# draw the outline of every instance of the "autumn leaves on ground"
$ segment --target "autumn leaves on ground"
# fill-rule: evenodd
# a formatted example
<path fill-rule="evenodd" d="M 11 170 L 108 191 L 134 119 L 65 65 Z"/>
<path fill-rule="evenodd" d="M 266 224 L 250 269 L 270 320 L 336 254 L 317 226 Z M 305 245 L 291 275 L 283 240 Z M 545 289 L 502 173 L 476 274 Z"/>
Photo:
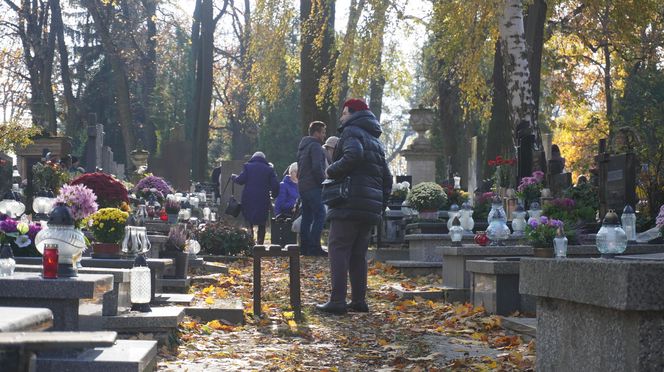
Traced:
<path fill-rule="evenodd" d="M 399 274 L 397 270 L 378 262 L 370 264 L 368 301 L 371 313 L 350 313 L 345 316 L 324 315 L 314 310 L 313 304 L 326 301 L 329 291 L 328 262 L 326 258 L 302 257 L 302 293 L 304 320 L 296 320 L 289 306 L 288 287 L 288 265 L 286 259 L 263 259 L 263 318 L 255 319 L 252 314 L 252 260 L 248 259 L 229 264 L 229 275 L 219 274 L 218 281 L 212 285 L 192 288 L 197 301 L 211 303 L 220 298 L 240 298 L 244 303 L 246 323 L 242 326 L 231 326 L 219 321 L 204 323 L 188 318 L 180 325 L 180 344 L 174 349 L 161 348 L 159 368 L 163 370 L 213 371 L 220 370 L 328 371 L 419 370 L 528 370 L 534 367 L 534 340 L 527 343 L 517 336 L 507 335 L 501 327 L 499 317 L 489 316 L 480 308 L 467 304 L 453 304 L 422 299 L 400 300 L 389 288 L 396 283 L 406 288 L 418 288 L 439 282 L 441 278 L 432 276 L 410 279 Z M 469 348 L 484 351 L 477 354 L 462 353 Z"/>

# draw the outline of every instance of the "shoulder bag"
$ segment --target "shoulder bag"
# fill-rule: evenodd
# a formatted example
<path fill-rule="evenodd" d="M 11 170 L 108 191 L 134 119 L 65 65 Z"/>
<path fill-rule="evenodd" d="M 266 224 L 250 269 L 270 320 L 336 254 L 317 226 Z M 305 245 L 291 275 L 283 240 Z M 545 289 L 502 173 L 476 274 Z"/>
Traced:
<path fill-rule="evenodd" d="M 234 196 L 234 183 L 231 176 L 228 180 L 221 195 L 225 192 L 229 182 L 231 183 L 231 194 L 227 203 L 224 213 L 234 217 L 238 217 L 241 211 L 241 203 L 236 200 Z"/>
<path fill-rule="evenodd" d="M 322 182 L 322 202 L 330 207 L 335 207 L 347 201 L 350 196 L 350 190 L 351 180 L 350 175 L 339 179 L 327 179 Z"/>

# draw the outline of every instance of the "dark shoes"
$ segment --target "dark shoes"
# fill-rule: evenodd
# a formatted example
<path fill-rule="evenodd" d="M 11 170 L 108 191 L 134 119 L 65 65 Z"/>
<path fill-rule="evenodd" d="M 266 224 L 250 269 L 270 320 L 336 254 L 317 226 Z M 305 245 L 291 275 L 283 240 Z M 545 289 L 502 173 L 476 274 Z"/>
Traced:
<path fill-rule="evenodd" d="M 338 304 L 329 302 L 327 302 L 323 304 L 317 304 L 316 307 L 317 310 L 328 313 L 338 315 L 343 315 L 347 313 L 347 309 L 345 303 Z"/>
<path fill-rule="evenodd" d="M 347 307 L 348 311 L 355 312 L 361 312 L 365 313 L 370 311 L 366 302 L 351 302 L 347 304 Z"/>

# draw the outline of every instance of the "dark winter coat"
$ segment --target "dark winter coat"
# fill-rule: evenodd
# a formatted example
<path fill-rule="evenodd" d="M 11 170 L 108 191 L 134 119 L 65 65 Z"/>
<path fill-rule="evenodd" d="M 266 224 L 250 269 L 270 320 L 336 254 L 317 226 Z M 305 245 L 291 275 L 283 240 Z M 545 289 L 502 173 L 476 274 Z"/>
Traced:
<path fill-rule="evenodd" d="M 283 213 L 292 215 L 292 210 L 299 196 L 297 184 L 293 182 L 290 176 L 286 174 L 280 184 L 279 189 L 279 194 L 275 201 L 275 217 Z"/>
<path fill-rule="evenodd" d="M 313 189 L 322 187 L 321 184 L 325 178 L 325 154 L 322 146 L 322 142 L 314 137 L 309 136 L 303 137 L 298 147 L 297 159 L 298 167 L 298 189 L 300 194 Z"/>
<path fill-rule="evenodd" d="M 254 225 L 264 225 L 267 220 L 270 207 L 270 192 L 275 198 L 279 191 L 279 184 L 274 170 L 263 157 L 252 157 L 244 166 L 243 170 L 240 175 L 233 179 L 234 182 L 241 185 L 245 185 L 241 199 L 243 215 L 249 224 Z"/>
<path fill-rule="evenodd" d="M 329 209 L 327 219 L 333 219 L 356 220 L 375 224 L 379 222 L 392 188 L 392 176 L 387 165 L 382 145 L 378 139 L 382 133 L 379 122 L 369 110 L 355 112 L 339 129 L 339 135 L 340 139 L 334 153 L 334 161 L 327 169 L 328 176 L 333 179 L 338 179 L 350 176 L 351 180 L 349 200 L 342 204 Z"/>

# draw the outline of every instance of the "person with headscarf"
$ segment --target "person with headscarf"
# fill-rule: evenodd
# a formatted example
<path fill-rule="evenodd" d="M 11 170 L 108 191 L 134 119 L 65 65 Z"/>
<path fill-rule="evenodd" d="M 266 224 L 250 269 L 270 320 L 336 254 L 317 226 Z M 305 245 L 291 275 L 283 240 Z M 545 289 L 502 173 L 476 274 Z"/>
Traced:
<path fill-rule="evenodd" d="M 287 169 L 287 173 L 283 178 L 280 184 L 279 194 L 275 200 L 275 217 L 284 216 L 293 216 L 296 208 L 297 199 L 299 198 L 299 194 L 297 186 L 298 179 L 297 178 L 297 173 L 298 169 L 297 162 L 293 162 Z"/>
<path fill-rule="evenodd" d="M 253 236 L 254 230 L 254 225 L 258 227 L 256 243 L 262 245 L 264 242 L 266 230 L 266 224 L 271 205 L 270 200 L 270 196 L 275 197 L 279 194 L 279 184 L 273 167 L 267 161 L 263 152 L 255 152 L 249 161 L 244 164 L 243 171 L 238 175 L 233 174 L 232 177 L 233 182 L 245 186 L 241 198 L 241 209 L 244 217 Z"/>

